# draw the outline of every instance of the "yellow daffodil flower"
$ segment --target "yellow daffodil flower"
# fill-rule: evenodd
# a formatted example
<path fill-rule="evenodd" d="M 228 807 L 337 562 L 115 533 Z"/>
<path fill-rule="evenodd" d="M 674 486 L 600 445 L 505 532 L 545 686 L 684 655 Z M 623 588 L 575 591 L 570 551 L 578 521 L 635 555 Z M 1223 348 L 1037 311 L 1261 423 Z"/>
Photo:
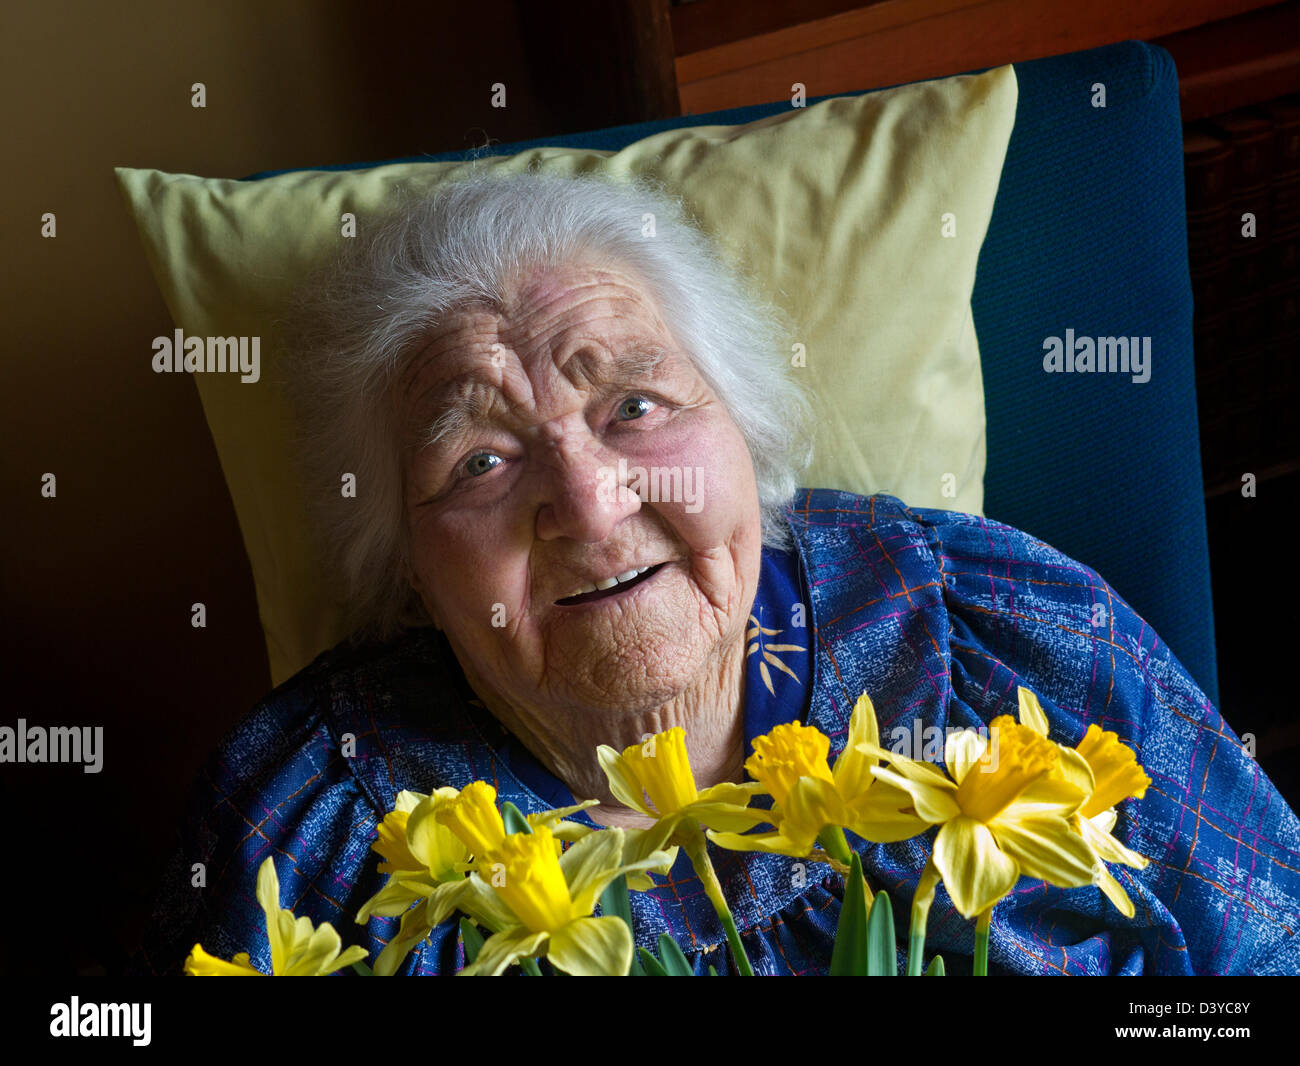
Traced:
<path fill-rule="evenodd" d="M 340 937 L 329 923 L 323 923 L 316 929 L 307 917 L 295 918 L 290 910 L 280 908 L 278 879 L 272 858 L 267 858 L 259 870 L 256 895 L 265 913 L 272 960 L 272 971 L 274 976 L 324 976 L 365 959 L 369 953 L 363 947 L 355 946 L 342 950 Z M 216 959 L 197 943 L 185 963 L 184 973 L 193 976 L 262 976 L 261 972 L 252 966 L 248 953 L 238 953 L 232 962 Z"/>
<path fill-rule="evenodd" d="M 400 928 L 375 961 L 374 973 L 378 976 L 392 975 L 411 951 L 456 910 L 470 908 L 474 897 L 465 878 L 475 859 L 465 837 L 481 850 L 498 846 L 505 836 L 504 824 L 496 805 L 495 789 L 480 780 L 462 790 L 444 787 L 427 796 L 405 790 L 397 795 L 394 810 L 384 817 L 372 848 L 384 858 L 377 870 L 390 875 L 386 885 L 359 910 L 356 921 L 363 925 L 372 916 L 403 916 Z M 591 803 L 528 816 L 531 824 L 549 826 L 559 838 L 576 839 L 592 829 L 563 820 L 563 816 Z"/>
<path fill-rule="evenodd" d="M 506 834 L 504 821 L 497 804 L 497 791 L 484 781 L 476 781 L 458 792 L 453 789 L 439 790 L 449 796 L 438 806 L 437 822 L 458 837 L 472 855 L 480 856 L 499 847 Z M 526 815 L 525 819 L 531 828 L 543 826 L 551 830 L 554 841 L 573 843 L 594 831 L 590 826 L 566 820 L 568 815 L 598 804 L 597 800 L 588 800 L 570 806 Z"/>
<path fill-rule="evenodd" d="M 636 859 L 646 853 L 657 854 L 668 844 L 684 846 L 708 898 L 723 924 L 740 975 L 753 975 L 740 935 L 711 862 L 702 826 L 726 832 L 742 832 L 768 819 L 767 811 L 749 809 L 746 804 L 763 787 L 755 782 L 740 784 L 725 782 L 699 791 L 690 766 L 683 728 L 674 726 L 620 752 L 604 744 L 596 750 L 612 794 L 624 805 L 654 820 L 654 825 L 645 830 L 634 845 L 625 845 Z M 641 887 L 630 877 L 628 887 Z"/>
<path fill-rule="evenodd" d="M 466 892 L 466 876 L 472 856 L 458 837 L 436 820 L 437 810 L 457 797 L 457 789 L 443 788 L 428 796 L 406 791 L 398 793 L 393 810 L 381 822 L 372 848 L 385 860 L 378 865 L 379 872 L 390 874 L 385 886 L 361 907 L 356 918 L 357 924 L 365 924 L 372 915 L 391 917 L 402 915 L 401 925 L 375 962 L 374 973 L 379 976 L 392 976 L 412 949 L 429 936 L 432 930 L 455 911 Z"/>
<path fill-rule="evenodd" d="M 537 825 L 531 833 L 510 834 L 483 855 L 479 867 L 470 876 L 476 897 L 470 906 L 495 933 L 487 938 L 474 962 L 461 971 L 462 975 L 497 975 L 519 959 L 545 955 L 556 967 L 571 975 L 625 975 L 632 961 L 633 943 L 630 929 L 620 917 L 591 915 L 604 888 L 619 875 L 652 868 L 667 870 L 672 860 L 666 852 L 655 852 L 631 866 L 621 862 L 625 846 L 622 829 L 608 829 L 588 834 L 558 856 L 555 837 L 546 825 Z"/>
<path fill-rule="evenodd" d="M 680 830 L 684 825 L 688 832 L 698 823 L 716 829 L 736 832 L 751 828 L 767 819 L 767 811 L 748 809 L 749 800 L 763 787 L 756 783 L 739 784 L 726 782 L 701 790 L 697 789 L 686 748 L 684 729 L 675 727 L 626 748 L 621 754 L 608 745 L 598 746 L 597 754 L 613 795 L 624 805 L 654 820 L 655 825 L 644 832 L 640 847 L 647 852 L 658 850 L 670 842 L 686 843 Z"/>
<path fill-rule="evenodd" d="M 1149 863 L 1145 857 L 1121 844 L 1112 834 L 1118 816 L 1114 806 L 1126 798 L 1142 798 L 1151 781 L 1137 761 L 1135 753 L 1120 741 L 1118 734 L 1091 723 L 1083 739 L 1075 749 L 1061 748 L 1076 758 L 1065 763 L 1073 772 L 1072 781 L 1088 793 L 1084 802 L 1071 817 L 1071 824 L 1096 854 L 1094 882 L 1121 913 L 1132 919 L 1136 910 L 1127 893 L 1105 866 L 1107 862 L 1121 863 L 1141 870 Z M 1020 722 L 1042 737 L 1048 736 L 1048 720 L 1035 694 L 1021 685 L 1018 690 Z M 1078 772 L 1078 760 L 1082 760 L 1088 771 L 1086 775 Z"/>
<path fill-rule="evenodd" d="M 906 791 L 873 777 L 871 769 L 878 764 L 879 731 L 873 704 L 865 692 L 857 701 L 851 715 L 848 741 L 832 769 L 828 762 L 830 739 L 818 730 L 796 722 L 780 725 L 754 741 L 754 754 L 744 763 L 747 771 L 775 801 L 772 813 L 764 818 L 775 827 L 772 833 L 748 835 L 712 832 L 708 835 L 715 844 L 728 849 L 770 852 L 800 857 L 809 855 L 817 838 L 828 827 L 843 827 L 874 843 L 904 840 L 923 832 L 929 825 L 911 811 L 912 799 Z M 847 863 L 847 854 L 835 857 Z"/>
<path fill-rule="evenodd" d="M 944 758 L 950 778 L 933 765 L 877 750 L 891 765 L 872 767 L 872 773 L 910 793 L 917 816 L 940 827 L 931 859 L 959 912 L 968 918 L 981 916 L 984 921 L 994 904 L 1009 892 L 1022 874 L 1062 887 L 1075 887 L 1093 883 L 1093 851 L 1073 828 L 1070 820 L 1086 799 L 1088 791 L 1075 784 L 1061 767 L 1071 759 L 1055 744 L 1008 716 L 999 716 L 990 725 L 994 746 L 971 730 L 948 736 Z"/>

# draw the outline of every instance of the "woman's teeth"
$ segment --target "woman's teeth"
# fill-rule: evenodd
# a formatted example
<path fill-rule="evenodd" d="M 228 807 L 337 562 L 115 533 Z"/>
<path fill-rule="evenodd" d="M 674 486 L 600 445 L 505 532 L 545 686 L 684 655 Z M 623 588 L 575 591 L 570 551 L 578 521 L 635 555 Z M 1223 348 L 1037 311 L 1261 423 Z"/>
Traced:
<path fill-rule="evenodd" d="M 593 585 L 587 585 L 561 598 L 568 599 L 588 593 L 608 589 L 620 584 L 630 581 L 651 568 L 651 566 L 646 566 L 632 570 L 599 581 Z"/>

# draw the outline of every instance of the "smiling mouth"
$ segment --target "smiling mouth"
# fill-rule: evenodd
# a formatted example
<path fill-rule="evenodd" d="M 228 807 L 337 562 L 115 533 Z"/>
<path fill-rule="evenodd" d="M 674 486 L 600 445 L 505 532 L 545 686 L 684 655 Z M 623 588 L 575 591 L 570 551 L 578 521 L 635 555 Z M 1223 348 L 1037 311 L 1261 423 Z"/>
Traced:
<path fill-rule="evenodd" d="M 619 596 L 633 589 L 653 577 L 667 563 L 661 563 L 650 567 L 630 579 L 603 590 L 597 590 L 563 598 L 555 601 L 556 605 L 563 606 L 576 606 Z"/>

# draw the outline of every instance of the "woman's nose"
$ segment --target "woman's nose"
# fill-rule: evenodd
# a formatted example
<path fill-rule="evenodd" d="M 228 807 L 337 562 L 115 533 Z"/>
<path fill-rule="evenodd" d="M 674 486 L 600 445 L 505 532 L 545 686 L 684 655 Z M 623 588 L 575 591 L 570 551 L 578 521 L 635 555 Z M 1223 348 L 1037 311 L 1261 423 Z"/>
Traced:
<path fill-rule="evenodd" d="M 627 463 L 600 448 L 552 446 L 545 472 L 546 485 L 537 518 L 537 537 L 544 540 L 567 537 L 584 542 L 598 542 L 607 538 L 622 520 L 640 509 L 641 502 L 636 493 L 628 489 Z"/>

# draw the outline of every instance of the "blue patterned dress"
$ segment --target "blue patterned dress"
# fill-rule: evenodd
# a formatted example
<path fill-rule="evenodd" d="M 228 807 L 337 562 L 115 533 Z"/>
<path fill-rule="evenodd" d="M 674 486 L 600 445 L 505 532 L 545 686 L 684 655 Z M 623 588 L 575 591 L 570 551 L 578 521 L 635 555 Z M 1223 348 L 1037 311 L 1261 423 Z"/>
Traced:
<path fill-rule="evenodd" d="M 1094 886 L 1064 890 L 1023 878 L 993 912 L 989 972 L 1033 974 L 1300 974 L 1300 822 L 1169 649 L 1098 574 L 1024 533 L 978 516 L 909 508 L 891 496 L 802 489 L 787 511 L 797 551 L 766 550 L 747 638 L 745 728 L 748 740 L 796 717 L 830 735 L 832 759 L 843 746 L 854 701 L 865 690 L 875 702 L 883 740 L 985 725 L 1000 714 L 1017 714 L 1017 685 L 1034 690 L 1049 717 L 1052 739 L 1074 746 L 1092 722 L 1121 735 L 1153 780 L 1143 799 L 1120 803 L 1115 836 L 1152 860 L 1145 870 L 1110 867 L 1137 906 L 1134 918 L 1124 919 Z M 248 950 L 255 965 L 270 972 L 264 918 L 254 896 L 257 867 L 273 855 L 285 905 L 379 954 L 398 919 L 376 919 L 362 929 L 350 917 L 384 883 L 370 845 L 397 792 L 488 781 L 526 813 L 569 803 L 573 797 L 476 700 L 440 632 L 416 629 L 389 644 L 334 648 L 270 694 L 225 740 L 200 775 L 138 965 L 141 972 L 176 973 L 195 941 L 224 959 Z M 821 974 L 827 970 L 844 884 L 828 867 L 782 857 L 714 850 L 714 861 L 757 974 Z M 697 969 L 731 970 L 722 929 L 684 857 L 655 890 L 632 898 L 637 943 L 651 947 L 662 931 L 675 937 Z M 874 886 L 889 890 L 901 930 L 935 833 L 879 846 L 850 837 Z M 974 932 L 940 887 L 930 917 L 927 950 L 943 952 L 950 973 L 969 972 Z M 448 974 L 464 964 L 453 920 L 408 958 L 403 973 Z M 191 865 L 206 864 L 207 887 L 191 887 Z M 356 737 L 355 757 L 342 757 L 340 737 Z"/>

